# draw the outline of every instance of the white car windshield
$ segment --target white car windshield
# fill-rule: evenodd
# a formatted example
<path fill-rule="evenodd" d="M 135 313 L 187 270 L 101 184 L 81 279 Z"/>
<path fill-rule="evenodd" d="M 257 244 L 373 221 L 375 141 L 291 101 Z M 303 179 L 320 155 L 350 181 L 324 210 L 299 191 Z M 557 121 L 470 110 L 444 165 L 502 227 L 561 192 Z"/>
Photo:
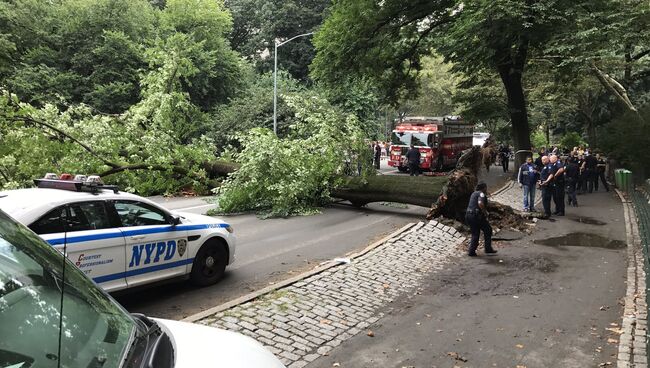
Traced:
<path fill-rule="evenodd" d="M 138 326 L 133 318 L 70 263 L 65 265 L 65 283 L 63 283 L 63 257 L 32 232 L 0 211 L 0 367 L 26 368 L 31 367 L 99 367 L 106 368 L 122 366 Z M 63 319 L 60 319 L 62 294 L 63 298 Z"/>

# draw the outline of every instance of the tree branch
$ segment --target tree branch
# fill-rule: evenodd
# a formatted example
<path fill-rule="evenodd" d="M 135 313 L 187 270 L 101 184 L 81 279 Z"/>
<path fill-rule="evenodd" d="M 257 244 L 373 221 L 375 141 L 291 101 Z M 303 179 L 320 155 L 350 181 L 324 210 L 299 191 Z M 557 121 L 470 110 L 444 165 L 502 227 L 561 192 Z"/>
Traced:
<path fill-rule="evenodd" d="M 650 49 L 647 49 L 631 57 L 632 59 L 632 60 L 636 61 L 650 54 Z"/>
<path fill-rule="evenodd" d="M 638 112 L 637 110 L 630 100 L 624 87 L 620 83 L 597 67 L 596 63 L 592 59 L 590 67 L 599 81 L 609 92 L 613 94 L 620 103 L 627 109 L 634 112 Z"/>
<path fill-rule="evenodd" d="M 113 168 L 119 167 L 120 165 L 106 159 L 101 156 L 88 146 L 79 140 L 69 134 L 58 128 L 48 123 L 41 121 L 37 120 L 27 116 L 21 117 L 7 117 L 8 120 L 19 121 L 24 121 L 22 122 L 38 125 L 42 127 L 45 127 L 57 133 L 80 146 L 85 150 L 105 164 Z"/>

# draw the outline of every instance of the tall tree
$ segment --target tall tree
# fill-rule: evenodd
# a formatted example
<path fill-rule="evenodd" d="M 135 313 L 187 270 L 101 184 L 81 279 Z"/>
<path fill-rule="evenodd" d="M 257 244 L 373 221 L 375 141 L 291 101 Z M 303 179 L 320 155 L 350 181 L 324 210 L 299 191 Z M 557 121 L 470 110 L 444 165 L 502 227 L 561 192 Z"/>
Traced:
<path fill-rule="evenodd" d="M 267 72 L 273 70 L 273 51 L 275 42 L 285 40 L 297 35 L 315 31 L 322 22 L 326 9 L 332 0 L 226 0 L 225 4 L 233 16 L 234 26 L 230 36 L 232 47 L 254 63 L 259 72 Z M 309 66 L 315 54 L 311 38 L 302 38 L 280 47 L 278 62 L 280 68 L 289 72 L 292 77 L 303 81 L 309 78 Z"/>
<path fill-rule="evenodd" d="M 138 70 L 146 65 L 142 57 L 144 42 L 153 35 L 156 14 L 150 4 L 144 0 L 72 0 L 49 2 L 34 0 L 18 0 L 0 3 L 0 34 L 5 33 L 7 38 L 15 46 L 8 56 L 12 61 L 10 67 L 0 72 L 1 81 L 14 91 L 24 100 L 40 105 L 50 102 L 84 102 L 104 112 L 114 113 L 123 111 L 139 99 Z"/>
<path fill-rule="evenodd" d="M 512 124 L 512 137 L 517 150 L 530 150 L 530 131 L 528 123 L 527 106 L 522 79 L 530 52 L 546 43 L 553 34 L 555 27 L 564 21 L 568 8 L 580 5 L 568 0 L 479 0 L 470 2 L 445 0 L 428 1 L 416 0 L 403 1 L 391 0 L 380 2 L 369 0 L 340 0 L 335 3 L 329 16 L 315 40 L 318 52 L 313 67 L 315 77 L 332 84 L 348 73 L 370 75 L 382 81 L 387 98 L 394 100 L 401 89 L 414 89 L 415 74 L 421 69 L 421 58 L 434 48 L 455 65 L 455 70 L 462 71 L 467 78 L 489 71 L 497 73 L 506 92 L 509 116 Z"/>
<path fill-rule="evenodd" d="M 561 27 L 544 51 L 543 57 L 554 63 L 560 73 L 571 76 L 580 75 L 592 75 L 616 100 L 623 109 L 637 113 L 639 105 L 650 101 L 647 86 L 650 82 L 650 5 L 647 1 L 635 0 L 594 0 L 582 7 L 576 7 L 573 13 Z"/>

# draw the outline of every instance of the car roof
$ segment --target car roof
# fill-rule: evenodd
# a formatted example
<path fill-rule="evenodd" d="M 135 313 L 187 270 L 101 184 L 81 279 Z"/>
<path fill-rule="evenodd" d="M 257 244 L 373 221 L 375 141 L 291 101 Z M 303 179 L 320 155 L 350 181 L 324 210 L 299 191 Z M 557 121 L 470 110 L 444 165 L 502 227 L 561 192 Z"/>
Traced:
<path fill-rule="evenodd" d="M 28 225 L 35 220 L 52 209 L 64 204 L 85 201 L 98 200 L 119 199 L 136 200 L 146 202 L 151 204 L 152 202 L 141 197 L 130 193 L 122 192 L 115 193 L 111 190 L 101 190 L 97 193 L 79 192 L 69 190 L 42 188 L 30 188 L 26 189 L 21 189 L 4 191 L 0 192 L 0 208 L 17 220 L 24 224 Z"/>

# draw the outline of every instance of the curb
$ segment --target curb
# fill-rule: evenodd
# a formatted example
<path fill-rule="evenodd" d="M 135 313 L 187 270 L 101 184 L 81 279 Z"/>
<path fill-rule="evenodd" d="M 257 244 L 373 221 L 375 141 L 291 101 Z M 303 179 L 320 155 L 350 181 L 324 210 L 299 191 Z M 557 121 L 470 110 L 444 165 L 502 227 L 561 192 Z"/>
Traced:
<path fill-rule="evenodd" d="M 619 340 L 617 367 L 647 367 L 646 337 L 647 331 L 647 307 L 645 303 L 645 276 L 643 256 L 639 237 L 635 211 L 631 202 L 624 197 L 623 193 L 615 189 L 623 205 L 626 232 L 628 265 L 626 281 L 627 285 L 624 308 L 624 313 L 622 317 L 622 333 Z"/>
<path fill-rule="evenodd" d="M 514 181 L 513 180 L 509 180 L 507 183 L 500 188 L 490 194 L 490 196 L 495 196 L 509 189 L 514 185 Z"/>
<path fill-rule="evenodd" d="M 194 322 L 238 305 L 258 298 L 261 296 L 285 287 L 317 274 L 321 273 L 327 270 L 340 265 L 342 263 L 331 260 L 325 264 L 288 279 L 279 282 L 248 294 L 242 296 L 230 301 L 184 318 L 180 321 L 187 322 Z M 396 237 L 411 229 L 417 225 L 416 223 L 409 223 L 391 234 L 369 245 L 361 251 L 352 254 L 346 258 L 355 259 L 367 253 L 385 243 L 391 239 Z"/>

